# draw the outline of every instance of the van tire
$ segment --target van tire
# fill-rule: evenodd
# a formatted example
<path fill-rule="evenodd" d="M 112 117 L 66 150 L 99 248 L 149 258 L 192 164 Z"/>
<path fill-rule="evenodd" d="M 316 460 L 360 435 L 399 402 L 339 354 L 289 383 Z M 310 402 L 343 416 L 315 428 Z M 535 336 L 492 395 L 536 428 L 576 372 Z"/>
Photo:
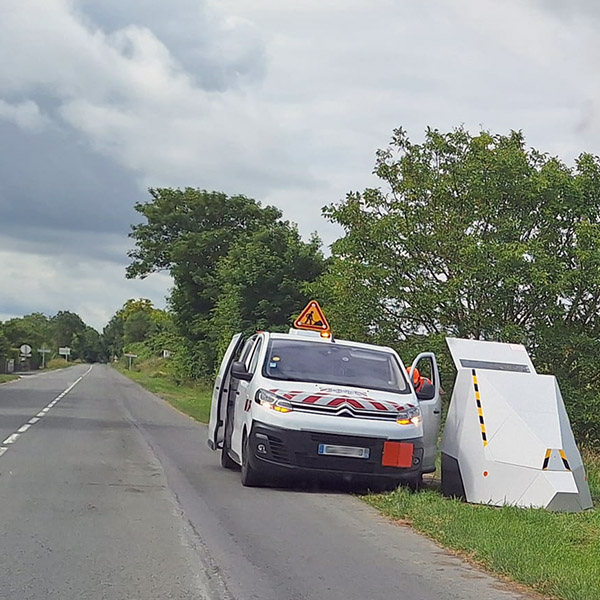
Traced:
<path fill-rule="evenodd" d="M 263 478 L 257 470 L 251 466 L 249 459 L 250 451 L 250 446 L 249 439 L 245 434 L 244 437 L 242 448 L 241 482 L 244 487 L 259 487 L 263 485 Z"/>
<path fill-rule="evenodd" d="M 239 468 L 239 465 L 230 457 L 228 452 L 229 448 L 226 437 L 223 442 L 220 461 L 222 468 L 229 469 L 233 470 Z"/>

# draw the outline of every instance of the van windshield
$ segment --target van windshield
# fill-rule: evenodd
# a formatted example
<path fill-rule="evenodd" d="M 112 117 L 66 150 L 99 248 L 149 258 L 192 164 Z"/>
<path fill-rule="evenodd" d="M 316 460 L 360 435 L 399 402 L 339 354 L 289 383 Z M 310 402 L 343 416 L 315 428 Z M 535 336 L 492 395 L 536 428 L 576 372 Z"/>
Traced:
<path fill-rule="evenodd" d="M 278 339 L 271 339 L 266 356 L 263 371 L 263 375 L 271 379 L 350 386 L 397 393 L 409 393 L 409 388 L 402 368 L 395 356 L 390 352 L 331 343 L 323 343 L 300 340 Z"/>

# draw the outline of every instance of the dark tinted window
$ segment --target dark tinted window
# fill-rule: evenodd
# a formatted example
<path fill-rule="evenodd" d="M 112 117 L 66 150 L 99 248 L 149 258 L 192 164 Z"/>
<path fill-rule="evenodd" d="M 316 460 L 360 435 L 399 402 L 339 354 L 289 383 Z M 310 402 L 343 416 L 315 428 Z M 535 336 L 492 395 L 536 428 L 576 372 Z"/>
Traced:
<path fill-rule="evenodd" d="M 466 368 L 481 369 L 505 371 L 515 372 L 530 373 L 530 370 L 528 366 L 523 364 L 505 363 L 466 359 L 461 359 L 461 366 Z"/>
<path fill-rule="evenodd" d="M 273 379 L 319 383 L 331 385 L 351 386 L 400 393 L 409 392 L 404 372 L 394 355 L 388 352 L 343 345 L 288 339 L 274 339 L 270 341 L 264 365 L 264 375 Z"/>

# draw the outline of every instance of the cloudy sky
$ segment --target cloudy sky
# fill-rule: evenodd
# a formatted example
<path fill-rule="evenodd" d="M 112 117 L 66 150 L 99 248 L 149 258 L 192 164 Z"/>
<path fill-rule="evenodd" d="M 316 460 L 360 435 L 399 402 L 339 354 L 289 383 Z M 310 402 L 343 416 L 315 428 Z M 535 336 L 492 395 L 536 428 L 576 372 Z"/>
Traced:
<path fill-rule="evenodd" d="M 0 321 L 39 310 L 51 316 L 59 310 L 73 310 L 99 330 L 128 297 L 147 297 L 163 308 L 171 281 L 162 273 L 137 282 L 125 280 L 130 224 L 140 221 L 132 205 L 147 198 L 148 186 L 197 187 L 247 195 L 280 207 L 306 236 L 316 229 L 329 244 L 338 232 L 320 216 L 321 207 L 372 184 L 375 149 L 387 146 L 393 127 L 403 126 L 416 141 L 428 125 L 447 130 L 462 124 L 476 132 L 480 126 L 498 133 L 522 128 L 529 144 L 571 162 L 583 150 L 600 153 L 600 79 L 598 75 L 600 9 L 597 0 L 437 0 L 178 0 L 0 0 Z"/>

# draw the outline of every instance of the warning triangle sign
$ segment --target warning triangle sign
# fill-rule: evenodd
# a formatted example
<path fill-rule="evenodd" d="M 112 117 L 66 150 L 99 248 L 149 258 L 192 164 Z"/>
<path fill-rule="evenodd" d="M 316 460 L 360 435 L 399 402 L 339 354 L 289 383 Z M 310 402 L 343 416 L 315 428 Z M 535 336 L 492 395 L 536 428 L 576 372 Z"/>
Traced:
<path fill-rule="evenodd" d="M 294 327 L 298 329 L 311 330 L 323 332 L 327 332 L 331 329 L 320 306 L 317 301 L 311 300 L 303 310 L 299 316 L 294 322 Z"/>

